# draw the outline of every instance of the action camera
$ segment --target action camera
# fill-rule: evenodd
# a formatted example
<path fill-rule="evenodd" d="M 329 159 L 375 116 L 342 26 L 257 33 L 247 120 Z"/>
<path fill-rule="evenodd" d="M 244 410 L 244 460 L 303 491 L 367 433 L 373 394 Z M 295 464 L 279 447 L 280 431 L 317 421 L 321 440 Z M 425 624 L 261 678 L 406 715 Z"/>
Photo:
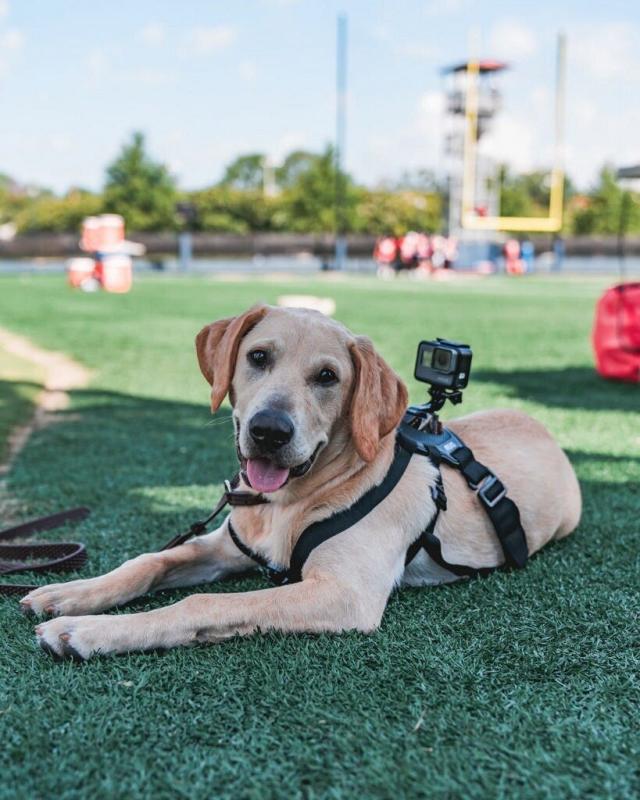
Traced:
<path fill-rule="evenodd" d="M 469 380 L 472 357 L 472 350 L 468 345 L 439 338 L 435 340 L 419 342 L 414 375 L 417 380 L 430 384 L 435 387 L 452 390 L 463 390 L 467 385 Z"/>

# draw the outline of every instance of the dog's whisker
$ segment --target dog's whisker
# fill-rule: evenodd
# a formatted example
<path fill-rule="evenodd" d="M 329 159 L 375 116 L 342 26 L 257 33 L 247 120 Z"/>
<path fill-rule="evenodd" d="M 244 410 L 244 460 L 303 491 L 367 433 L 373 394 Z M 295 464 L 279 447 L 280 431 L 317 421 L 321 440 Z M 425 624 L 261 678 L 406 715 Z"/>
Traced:
<path fill-rule="evenodd" d="M 213 419 L 204 424 L 206 425 L 204 426 L 214 426 L 223 424 L 232 420 L 232 417 L 228 417 L 217 419 Z"/>

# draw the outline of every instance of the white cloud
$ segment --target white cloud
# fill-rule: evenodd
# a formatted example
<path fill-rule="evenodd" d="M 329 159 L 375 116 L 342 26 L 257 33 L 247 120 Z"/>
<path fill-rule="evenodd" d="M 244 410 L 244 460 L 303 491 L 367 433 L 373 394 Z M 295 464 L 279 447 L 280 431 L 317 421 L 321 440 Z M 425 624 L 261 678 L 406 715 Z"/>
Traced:
<path fill-rule="evenodd" d="M 432 60 L 439 57 L 440 50 L 433 45 L 423 43 L 411 42 L 406 42 L 396 46 L 395 50 L 398 55 L 412 59 L 419 60 Z"/>
<path fill-rule="evenodd" d="M 620 106 L 606 114 L 602 114 L 598 104 L 591 95 L 579 93 L 568 98 L 567 117 L 567 140 L 566 157 L 568 173 L 581 188 L 591 185 L 604 162 L 620 167 L 640 161 L 640 149 L 637 132 L 640 128 L 640 108 L 631 104 Z"/>
<path fill-rule="evenodd" d="M 239 68 L 239 72 L 241 79 L 249 83 L 252 82 L 256 79 L 257 75 L 257 70 L 255 62 L 251 60 L 245 60 L 240 63 Z"/>
<path fill-rule="evenodd" d="M 269 155 L 275 164 L 281 163 L 287 155 L 293 151 L 298 150 L 305 149 L 307 145 L 308 141 L 306 134 L 300 131 L 292 131 L 284 132 L 270 150 Z"/>
<path fill-rule="evenodd" d="M 301 0 L 262 0 L 262 5 L 280 8 L 286 8 L 298 4 Z"/>
<path fill-rule="evenodd" d="M 615 22 L 601 25 L 582 27 L 573 31 L 568 50 L 568 57 L 589 76 L 597 80 L 640 81 L 640 52 L 638 45 L 640 38 L 640 28 L 629 23 Z"/>
<path fill-rule="evenodd" d="M 9 4 L 8 0 L 0 0 L 0 19 L 1 19 L 7 16 L 9 12 Z"/>
<path fill-rule="evenodd" d="M 381 24 L 375 24 L 371 29 L 371 36 L 377 41 L 382 42 L 386 42 L 390 41 L 392 37 L 388 29 L 385 25 Z"/>
<path fill-rule="evenodd" d="M 441 16 L 447 14 L 456 14 L 462 11 L 467 4 L 467 0 L 429 0 L 425 6 L 425 13 L 430 16 Z"/>
<path fill-rule="evenodd" d="M 0 34 L 0 51 L 18 51 L 24 46 L 24 35 L 18 29 L 12 28 L 5 31 Z"/>
<path fill-rule="evenodd" d="M 21 31 L 14 28 L 10 28 L 0 32 L 0 79 L 7 77 L 10 72 L 13 65 L 18 57 L 19 52 L 24 45 L 25 38 Z"/>
<path fill-rule="evenodd" d="M 554 97 L 550 88 L 544 85 L 540 85 L 533 88 L 530 95 L 531 108 L 537 117 L 546 114 L 549 119 L 551 119 L 550 115 L 554 108 Z"/>
<path fill-rule="evenodd" d="M 421 95 L 418 106 L 422 123 L 431 124 L 436 119 L 440 122 L 445 106 L 445 97 L 443 93 L 439 91 L 427 91 Z"/>
<path fill-rule="evenodd" d="M 126 74 L 126 80 L 130 80 L 144 86 L 154 87 L 169 86 L 176 83 L 176 75 L 170 72 L 155 69 L 147 67 L 143 67 Z"/>
<path fill-rule="evenodd" d="M 515 20 L 505 19 L 497 22 L 492 26 L 489 36 L 489 44 L 490 52 L 494 53 L 496 57 L 511 60 L 522 60 L 534 54 L 537 49 L 537 37 L 532 29 Z"/>
<path fill-rule="evenodd" d="M 204 55 L 216 52 L 226 48 L 232 44 L 236 37 L 236 33 L 235 29 L 227 25 L 219 25 L 215 26 L 194 28 L 190 33 L 188 39 L 188 45 L 192 51 L 200 55 Z"/>
<path fill-rule="evenodd" d="M 531 123 L 531 119 L 525 118 L 508 111 L 503 111 L 495 120 L 491 130 L 482 141 L 481 153 L 498 163 L 506 163 L 518 172 L 526 172 L 542 165 L 538 162 L 539 144 L 537 140 L 535 127 Z"/>
<path fill-rule="evenodd" d="M 586 98 L 579 98 L 573 105 L 573 115 L 575 120 L 582 125 L 591 125 L 598 119 L 598 110 L 596 105 L 593 101 Z"/>
<path fill-rule="evenodd" d="M 53 151 L 59 154 L 69 152 L 73 146 L 73 142 L 67 135 L 59 133 L 54 133 L 51 137 L 49 141 L 50 146 Z"/>
<path fill-rule="evenodd" d="M 439 170 L 442 162 L 444 94 L 435 90 L 425 92 L 416 98 L 413 113 L 408 116 L 401 126 L 397 126 L 392 132 L 372 132 L 362 147 L 355 148 L 349 156 L 348 167 L 361 179 L 368 183 L 397 178 L 402 172 L 425 168 Z"/>
<path fill-rule="evenodd" d="M 107 54 L 101 48 L 95 48 L 90 51 L 87 58 L 87 69 L 90 77 L 96 79 L 106 75 L 110 70 L 111 65 Z"/>
<path fill-rule="evenodd" d="M 144 26 L 140 32 L 140 38 L 147 46 L 159 46 L 165 43 L 166 33 L 164 26 L 162 24 L 155 22 L 150 22 Z"/>

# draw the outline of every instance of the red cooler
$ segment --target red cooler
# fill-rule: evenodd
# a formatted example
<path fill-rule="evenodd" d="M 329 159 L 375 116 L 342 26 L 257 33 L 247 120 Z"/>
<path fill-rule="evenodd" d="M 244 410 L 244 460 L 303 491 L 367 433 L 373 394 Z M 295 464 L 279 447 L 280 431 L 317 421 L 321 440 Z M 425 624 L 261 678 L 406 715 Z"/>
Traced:
<path fill-rule="evenodd" d="M 596 359 L 596 367 L 599 374 L 605 378 L 629 382 L 640 382 L 640 283 L 625 283 L 613 287 L 606 291 L 597 304 L 595 322 L 593 332 L 593 343 Z"/>

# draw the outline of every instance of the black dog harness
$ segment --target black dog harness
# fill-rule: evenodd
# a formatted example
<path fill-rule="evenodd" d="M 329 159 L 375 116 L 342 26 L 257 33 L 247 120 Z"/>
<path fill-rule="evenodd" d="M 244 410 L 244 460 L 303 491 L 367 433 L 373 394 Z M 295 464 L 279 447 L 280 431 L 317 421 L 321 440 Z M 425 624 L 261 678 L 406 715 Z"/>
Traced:
<path fill-rule="evenodd" d="M 469 577 L 488 574 L 496 568 L 475 568 L 446 562 L 442 555 L 441 544 L 434 532 L 440 512 L 446 510 L 447 502 L 440 472 L 442 464 L 460 471 L 491 521 L 504 554 L 506 567 L 524 568 L 528 558 L 528 549 L 517 506 L 507 495 L 506 487 L 490 469 L 476 460 L 472 452 L 455 433 L 445 428 L 436 434 L 420 426 L 423 418 L 417 409 L 409 408 L 397 432 L 394 458 L 382 482 L 368 490 L 355 504 L 307 527 L 300 535 L 293 549 L 289 567 L 285 569 L 274 568 L 266 558 L 246 545 L 236 531 L 229 518 L 227 522 L 230 537 L 239 550 L 265 570 L 270 579 L 279 586 L 300 581 L 304 564 L 313 550 L 329 539 L 347 530 L 365 517 L 390 494 L 401 478 L 414 454 L 429 458 L 439 472 L 431 492 L 437 509 L 428 525 L 407 550 L 405 565 L 409 564 L 423 548 L 434 562 L 455 575 Z M 269 503 L 268 499 L 262 495 L 237 490 L 239 475 L 231 482 L 225 482 L 225 493 L 207 519 L 193 524 L 188 531 L 173 538 L 163 549 L 169 549 L 183 543 L 193 536 L 205 533 L 208 525 L 226 505 L 245 506 Z"/>

